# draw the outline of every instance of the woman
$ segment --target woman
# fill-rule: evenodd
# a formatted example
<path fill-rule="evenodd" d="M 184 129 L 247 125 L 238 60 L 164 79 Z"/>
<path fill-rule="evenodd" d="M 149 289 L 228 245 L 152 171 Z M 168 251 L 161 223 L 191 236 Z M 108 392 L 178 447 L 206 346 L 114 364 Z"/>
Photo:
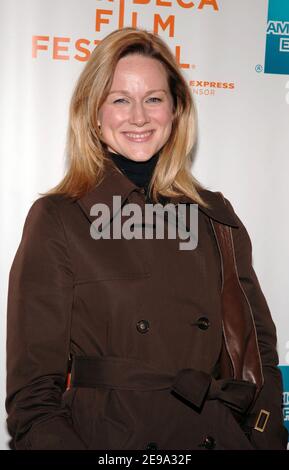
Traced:
<path fill-rule="evenodd" d="M 170 50 L 158 36 L 133 28 L 126 28 L 109 34 L 94 51 L 80 77 L 72 98 L 68 138 L 69 168 L 62 182 L 32 205 L 25 223 L 22 239 L 10 272 L 8 307 L 8 372 L 6 408 L 13 449 L 282 449 L 286 447 L 287 434 L 282 422 L 281 402 L 282 386 L 278 363 L 275 327 L 251 263 L 251 243 L 245 228 L 230 204 L 221 194 L 205 190 L 190 173 L 190 152 L 195 141 L 196 116 L 189 89 Z M 224 258 L 222 265 L 212 222 L 232 230 L 239 284 L 254 322 L 252 329 L 258 350 L 253 359 L 261 359 L 262 385 L 257 397 L 255 380 L 239 380 L 232 374 L 223 375 L 223 354 L 226 336 L 222 334 Z M 166 205 L 169 201 L 171 210 L 185 203 L 187 219 L 176 220 L 177 227 L 193 229 L 196 242 L 193 249 L 180 249 L 181 231 L 174 237 L 168 237 L 170 221 L 169 212 L 164 220 L 165 236 L 132 237 L 122 230 L 132 207 L 145 208 L 146 202 Z M 150 226 L 142 211 L 141 219 L 130 225 L 130 230 Z M 198 203 L 198 220 L 196 225 L 191 207 Z M 71 366 L 71 384 L 66 384 Z M 149 228 L 154 232 L 156 219 Z"/>

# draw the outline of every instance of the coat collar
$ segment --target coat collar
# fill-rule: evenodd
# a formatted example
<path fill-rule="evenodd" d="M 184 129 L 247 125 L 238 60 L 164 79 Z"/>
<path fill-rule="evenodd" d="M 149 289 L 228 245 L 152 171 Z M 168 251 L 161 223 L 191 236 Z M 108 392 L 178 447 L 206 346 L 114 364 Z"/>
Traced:
<path fill-rule="evenodd" d="M 108 164 L 104 173 L 103 179 L 98 185 L 88 192 L 82 197 L 77 200 L 77 202 L 87 217 L 92 223 L 96 217 L 90 215 L 91 208 L 94 204 L 99 203 L 107 205 L 111 216 L 109 222 L 114 218 L 113 195 L 121 195 L 121 206 L 124 205 L 128 198 L 132 198 L 132 194 L 138 194 L 138 201 L 142 207 L 145 202 L 142 188 L 137 186 L 125 175 L 112 164 Z M 209 203 L 210 208 L 205 208 L 199 205 L 199 210 L 211 218 L 220 223 L 234 227 L 239 227 L 239 223 L 234 213 L 224 202 L 221 193 L 210 191 L 202 188 L 199 193 L 204 200 Z M 193 200 L 185 196 L 181 197 L 171 198 L 169 202 L 174 204 L 183 203 L 193 203 Z"/>
<path fill-rule="evenodd" d="M 220 223 L 234 227 L 239 227 L 239 222 L 233 210 L 224 202 L 223 195 L 219 192 L 215 192 L 204 189 L 200 190 L 199 189 L 199 193 L 204 200 L 210 205 L 210 208 L 205 208 L 199 205 L 199 209 L 208 216 L 213 219 Z"/>
<path fill-rule="evenodd" d="M 134 192 L 142 193 L 142 189 L 137 186 L 113 164 L 107 164 L 104 173 L 102 181 L 96 186 L 77 201 L 83 211 L 91 222 L 95 221 L 95 216 L 90 215 L 91 208 L 95 203 L 108 205 L 111 216 L 110 221 L 113 217 L 113 196 L 117 195 L 121 197 L 121 205 L 122 207 L 130 195 Z"/>

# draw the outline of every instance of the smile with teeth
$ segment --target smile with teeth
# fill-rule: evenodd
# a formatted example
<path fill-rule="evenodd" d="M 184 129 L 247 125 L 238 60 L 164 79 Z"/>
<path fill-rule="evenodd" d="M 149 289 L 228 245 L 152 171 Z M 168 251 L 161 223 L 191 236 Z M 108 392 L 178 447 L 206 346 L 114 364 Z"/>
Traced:
<path fill-rule="evenodd" d="M 124 132 L 124 134 L 129 140 L 138 142 L 142 142 L 147 140 L 150 138 L 154 131 L 153 130 L 146 132 L 142 133 Z"/>

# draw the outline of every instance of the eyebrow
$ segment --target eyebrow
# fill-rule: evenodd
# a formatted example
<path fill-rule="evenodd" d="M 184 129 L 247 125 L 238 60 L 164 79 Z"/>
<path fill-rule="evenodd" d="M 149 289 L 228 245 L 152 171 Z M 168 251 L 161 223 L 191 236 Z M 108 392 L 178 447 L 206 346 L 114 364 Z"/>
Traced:
<path fill-rule="evenodd" d="M 116 90 L 109 92 L 109 94 L 108 95 L 112 94 L 117 93 L 129 95 L 131 94 L 126 90 Z M 157 92 L 163 92 L 167 94 L 167 91 L 163 89 L 153 89 L 155 90 L 150 90 L 146 93 L 145 94 L 144 96 Z"/>

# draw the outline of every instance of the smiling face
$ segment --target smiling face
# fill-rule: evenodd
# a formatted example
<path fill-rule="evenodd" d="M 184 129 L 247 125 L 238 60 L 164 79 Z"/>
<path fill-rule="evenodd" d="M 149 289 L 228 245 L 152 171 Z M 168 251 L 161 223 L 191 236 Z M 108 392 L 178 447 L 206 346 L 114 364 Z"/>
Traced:
<path fill-rule="evenodd" d="M 140 55 L 131 54 L 119 60 L 116 67 L 110 91 L 98 114 L 98 122 L 101 127 L 102 139 L 107 145 L 109 150 L 136 161 L 147 161 L 166 144 L 171 134 L 173 117 L 173 99 L 170 92 L 165 68 L 158 60 Z"/>

